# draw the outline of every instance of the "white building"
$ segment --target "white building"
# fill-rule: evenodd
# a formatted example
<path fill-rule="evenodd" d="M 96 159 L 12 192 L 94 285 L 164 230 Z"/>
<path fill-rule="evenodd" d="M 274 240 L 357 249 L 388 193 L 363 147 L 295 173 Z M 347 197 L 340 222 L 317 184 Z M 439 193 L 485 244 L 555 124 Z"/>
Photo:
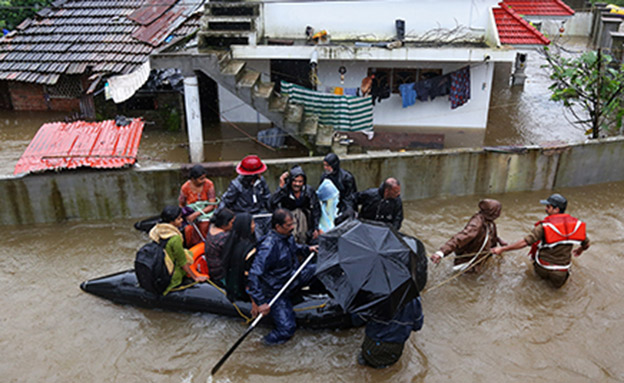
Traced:
<path fill-rule="evenodd" d="M 529 3 L 517 0 L 406 0 L 268 1 L 207 2 L 201 30 L 198 34 L 199 48 L 197 55 L 214 46 L 229 48 L 231 59 L 244 62 L 247 68 L 259 73 L 259 83 L 278 82 L 285 80 L 324 92 L 358 92 L 364 78 L 375 72 L 375 84 L 388 87 L 390 95 L 373 106 L 373 124 L 376 129 L 397 129 L 411 131 L 472 129 L 485 132 L 495 67 L 502 64 L 509 70 L 516 59 L 517 47 L 546 45 L 550 41 L 513 9 L 522 7 L 523 15 L 538 15 L 546 9 L 551 16 L 569 17 L 574 12 L 559 0 L 536 0 Z M 469 101 L 452 109 L 448 93 L 433 98 L 421 97 L 406 108 L 398 85 L 415 83 L 414 90 L 422 80 L 448 75 L 469 66 Z M 216 78 L 219 88 L 219 105 L 222 120 L 238 122 L 276 122 L 253 103 L 239 94 L 240 85 L 223 84 Z M 312 40 L 308 36 L 327 31 L 327 36 Z M 401 40 L 398 48 L 386 44 Z M 404 31 L 396 26 L 403 24 Z"/>

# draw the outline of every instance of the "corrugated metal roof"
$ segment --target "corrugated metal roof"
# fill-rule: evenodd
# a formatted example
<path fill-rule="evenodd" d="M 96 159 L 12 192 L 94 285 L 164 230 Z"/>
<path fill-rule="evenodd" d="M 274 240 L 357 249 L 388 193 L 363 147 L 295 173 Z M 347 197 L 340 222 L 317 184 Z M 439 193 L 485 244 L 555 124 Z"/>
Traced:
<path fill-rule="evenodd" d="M 0 58 L 4 64 L 2 79 L 28 81 L 23 79 L 33 78 L 32 82 L 43 82 L 38 79 L 45 77 L 45 83 L 53 84 L 49 80 L 54 78 L 47 75 L 52 64 L 58 64 L 54 73 L 73 75 L 81 74 L 98 65 L 104 75 L 116 75 L 125 73 L 116 71 L 121 68 L 134 67 L 148 59 L 148 55 L 161 44 L 170 35 L 179 37 L 188 33 L 199 28 L 200 15 L 196 11 L 206 0 L 151 0 L 147 2 L 143 0 L 66 0 L 54 2 L 52 6 L 39 13 L 39 17 L 31 20 L 26 20 L 14 31 L 0 39 Z M 127 17 L 138 12 L 141 17 L 141 22 L 150 22 L 144 25 Z M 102 63 L 101 55 L 112 53 L 116 55 L 112 60 L 107 56 L 106 63 Z M 163 11 L 151 12 L 154 5 L 166 6 Z M 30 76 L 33 71 L 41 76 Z M 139 38 L 131 37 L 138 32 Z M 155 23 L 158 27 L 148 28 Z"/>
<path fill-rule="evenodd" d="M 70 123 L 57 122 L 44 124 L 39 130 L 15 166 L 14 175 L 56 169 L 71 169 L 81 167 L 104 168 L 118 168 L 130 165 L 135 163 L 144 123 L 141 118 L 135 118 L 127 126 L 117 126 L 114 120 L 109 120 L 97 123 L 81 121 Z"/>
<path fill-rule="evenodd" d="M 551 42 L 547 38 L 525 20 L 516 13 L 513 9 L 508 7 L 505 2 L 499 3 L 500 8 L 494 8 L 493 12 L 501 44 L 512 45 L 547 45 Z"/>

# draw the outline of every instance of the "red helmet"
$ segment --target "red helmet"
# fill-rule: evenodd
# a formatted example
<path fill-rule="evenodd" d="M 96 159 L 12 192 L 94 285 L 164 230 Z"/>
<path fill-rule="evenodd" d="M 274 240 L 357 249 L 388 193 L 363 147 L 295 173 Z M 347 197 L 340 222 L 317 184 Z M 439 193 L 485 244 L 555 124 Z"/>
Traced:
<path fill-rule="evenodd" d="M 247 156 L 237 165 L 236 170 L 238 174 L 243 175 L 253 175 L 260 174 L 266 171 L 267 167 L 256 154 Z"/>

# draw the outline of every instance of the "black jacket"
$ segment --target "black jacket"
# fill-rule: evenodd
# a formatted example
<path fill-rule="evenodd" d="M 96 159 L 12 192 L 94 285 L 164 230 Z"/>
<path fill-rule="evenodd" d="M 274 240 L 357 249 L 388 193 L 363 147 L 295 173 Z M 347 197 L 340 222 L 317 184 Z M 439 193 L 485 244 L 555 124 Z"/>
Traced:
<path fill-rule="evenodd" d="M 270 196 L 270 191 L 264 177 L 260 176 L 253 184 L 249 185 L 244 176 L 240 175 L 232 181 L 223 196 L 219 208 L 226 207 L 236 213 L 243 213 L 256 214 L 267 210 Z"/>
<path fill-rule="evenodd" d="M 393 199 L 383 199 L 383 187 L 371 188 L 364 191 L 356 193 L 354 207 L 356 208 L 361 205 L 359 213 L 360 218 L 389 223 L 398 230 L 400 229 L 403 219 L 403 212 L 402 201 L 400 197 Z"/>
<path fill-rule="evenodd" d="M 306 215 L 308 224 L 308 238 L 311 238 L 314 231 L 318 229 L 321 213 L 320 204 L 315 189 L 307 184 L 307 178 L 301 167 L 295 166 L 290 171 L 290 175 L 286 185 L 275 192 L 271 197 L 269 202 L 270 210 L 273 211 L 278 208 L 283 208 L 292 211 L 298 208 L 302 209 Z M 291 186 L 293 178 L 302 175 L 305 181 L 300 198 L 295 198 Z"/>
<path fill-rule="evenodd" d="M 333 168 L 333 173 L 322 173 L 319 184 L 326 178 L 330 179 L 339 191 L 340 193 L 340 200 L 338 206 L 339 212 L 343 213 L 354 207 L 354 199 L 357 188 L 355 178 L 350 172 L 345 170 L 340 167 L 340 161 L 337 155 L 330 153 L 323 159 Z"/>

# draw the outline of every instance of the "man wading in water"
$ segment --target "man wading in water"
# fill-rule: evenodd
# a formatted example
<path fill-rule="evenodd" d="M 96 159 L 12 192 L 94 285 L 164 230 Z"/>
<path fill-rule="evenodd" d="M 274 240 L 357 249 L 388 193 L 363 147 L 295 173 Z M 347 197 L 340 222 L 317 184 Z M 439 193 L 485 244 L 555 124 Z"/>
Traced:
<path fill-rule="evenodd" d="M 501 254 L 506 251 L 520 249 L 531 245 L 530 255 L 533 260 L 534 270 L 540 277 L 548 281 L 553 287 L 558 288 L 562 287 L 568 279 L 573 254 L 578 257 L 589 248 L 589 240 L 586 235 L 585 223 L 569 215 L 564 213 L 567 207 L 567 200 L 561 195 L 556 193 L 539 203 L 546 205 L 545 210 L 548 216 L 535 224 L 533 230 L 523 239 L 510 245 L 491 249 L 494 254 Z M 574 245 L 581 245 L 576 250 L 572 250 Z"/>

